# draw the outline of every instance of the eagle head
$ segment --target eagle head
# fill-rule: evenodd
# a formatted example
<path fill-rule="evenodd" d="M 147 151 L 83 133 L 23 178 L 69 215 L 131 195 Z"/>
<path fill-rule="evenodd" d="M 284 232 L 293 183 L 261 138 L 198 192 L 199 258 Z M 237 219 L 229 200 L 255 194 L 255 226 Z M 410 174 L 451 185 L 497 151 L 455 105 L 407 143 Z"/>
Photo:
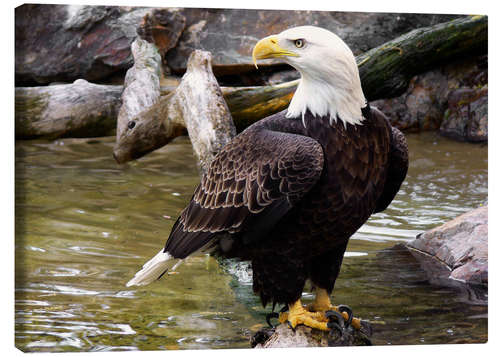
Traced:
<path fill-rule="evenodd" d="M 366 100 L 362 91 L 358 68 L 353 53 L 343 40 L 333 33 L 325 29 L 313 26 L 301 26 L 288 29 L 276 35 L 268 36 L 257 42 L 252 53 L 254 63 L 257 67 L 257 59 L 280 58 L 300 72 L 301 78 L 296 91 L 288 108 L 287 117 L 293 118 L 305 115 L 308 109 L 314 116 L 330 116 L 330 123 L 339 119 L 345 123 L 360 124 L 364 120 L 361 109 L 366 106 Z"/>

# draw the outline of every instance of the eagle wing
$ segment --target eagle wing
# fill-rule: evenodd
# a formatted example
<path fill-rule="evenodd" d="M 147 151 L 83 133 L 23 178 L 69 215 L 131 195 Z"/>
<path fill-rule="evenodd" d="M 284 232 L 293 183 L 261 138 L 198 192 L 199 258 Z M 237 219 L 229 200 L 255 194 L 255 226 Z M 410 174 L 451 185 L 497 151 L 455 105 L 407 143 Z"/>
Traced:
<path fill-rule="evenodd" d="M 378 198 L 376 207 L 374 213 L 380 212 L 386 209 L 395 197 L 401 186 L 406 176 L 409 165 L 407 141 L 403 133 L 396 128 L 391 126 L 390 147 L 388 162 L 388 166 L 386 178 L 381 196 Z M 383 116 L 385 118 L 384 114 L 375 108 L 372 108 L 372 113 Z"/>
<path fill-rule="evenodd" d="M 272 228 L 276 222 L 304 197 L 320 178 L 324 163 L 323 149 L 319 143 L 312 138 L 300 135 L 269 130 L 263 127 L 246 131 L 237 136 L 218 153 L 195 191 L 191 200 L 180 216 L 172 229 L 164 250 L 177 258 L 183 258 L 208 244 L 213 237 L 222 233 L 237 234 L 247 243 L 265 235 L 266 231 Z"/>

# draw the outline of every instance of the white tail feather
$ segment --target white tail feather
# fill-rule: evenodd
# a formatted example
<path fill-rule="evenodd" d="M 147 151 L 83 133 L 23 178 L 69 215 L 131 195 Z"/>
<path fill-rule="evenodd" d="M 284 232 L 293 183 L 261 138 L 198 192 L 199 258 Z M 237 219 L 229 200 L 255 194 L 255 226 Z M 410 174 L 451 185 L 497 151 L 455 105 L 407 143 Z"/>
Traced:
<path fill-rule="evenodd" d="M 163 252 L 163 248 L 162 250 L 150 260 L 144 264 L 142 269 L 135 274 L 135 276 L 125 285 L 128 287 L 136 285 L 139 286 L 146 285 L 156 280 L 164 273 L 169 270 L 173 267 L 173 271 L 179 265 L 182 260 L 180 262 L 167 252 Z"/>

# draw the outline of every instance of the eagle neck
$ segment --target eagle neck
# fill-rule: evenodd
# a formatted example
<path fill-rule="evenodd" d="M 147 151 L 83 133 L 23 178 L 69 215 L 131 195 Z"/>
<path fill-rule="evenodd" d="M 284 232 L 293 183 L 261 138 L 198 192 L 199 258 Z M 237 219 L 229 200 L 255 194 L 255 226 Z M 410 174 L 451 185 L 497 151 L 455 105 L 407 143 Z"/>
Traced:
<path fill-rule="evenodd" d="M 296 91 L 290 103 L 286 117 L 291 118 L 302 117 L 303 122 L 305 113 L 308 111 L 314 116 L 322 117 L 328 116 L 331 124 L 339 119 L 345 124 L 361 125 L 364 119 L 361 108 L 366 106 L 367 103 L 361 88 L 359 77 L 359 72 L 355 72 L 354 79 L 349 80 L 348 76 L 342 77 L 337 74 L 335 75 L 317 76 L 301 71 L 301 77 Z"/>

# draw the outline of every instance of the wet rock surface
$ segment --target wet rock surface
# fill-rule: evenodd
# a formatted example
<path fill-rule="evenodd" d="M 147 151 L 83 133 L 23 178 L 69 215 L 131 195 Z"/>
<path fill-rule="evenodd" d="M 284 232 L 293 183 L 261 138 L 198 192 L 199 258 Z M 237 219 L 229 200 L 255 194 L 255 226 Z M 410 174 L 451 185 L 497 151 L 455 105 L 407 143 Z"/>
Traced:
<path fill-rule="evenodd" d="M 488 117 L 487 113 L 488 93 L 487 76 L 488 56 L 480 56 L 450 63 L 413 77 L 407 91 L 399 97 L 372 101 L 371 105 L 378 107 L 388 116 L 392 124 L 405 131 L 439 130 L 440 134 L 457 140 L 475 142 L 483 142 L 488 140 Z"/>
<path fill-rule="evenodd" d="M 453 139 L 472 142 L 483 142 L 488 140 L 488 85 L 477 88 L 462 88 L 451 91 L 448 96 L 448 108 L 444 114 L 444 118 L 439 129 L 440 134 Z"/>
<path fill-rule="evenodd" d="M 164 67 L 164 72 L 168 72 L 167 62 L 165 56 L 168 51 L 176 46 L 181 35 L 185 28 L 186 18 L 178 12 L 167 9 L 152 9 L 151 12 L 146 14 L 137 29 L 137 32 L 140 37 L 150 43 L 154 43 L 157 47 L 162 59 Z"/>
<path fill-rule="evenodd" d="M 460 216 L 440 226 L 421 234 L 407 244 L 407 246 L 412 254 L 419 262 L 422 268 L 426 271 L 431 283 L 455 286 L 459 283 L 468 284 L 481 287 L 487 287 L 488 283 L 488 206 L 483 206 Z"/>

